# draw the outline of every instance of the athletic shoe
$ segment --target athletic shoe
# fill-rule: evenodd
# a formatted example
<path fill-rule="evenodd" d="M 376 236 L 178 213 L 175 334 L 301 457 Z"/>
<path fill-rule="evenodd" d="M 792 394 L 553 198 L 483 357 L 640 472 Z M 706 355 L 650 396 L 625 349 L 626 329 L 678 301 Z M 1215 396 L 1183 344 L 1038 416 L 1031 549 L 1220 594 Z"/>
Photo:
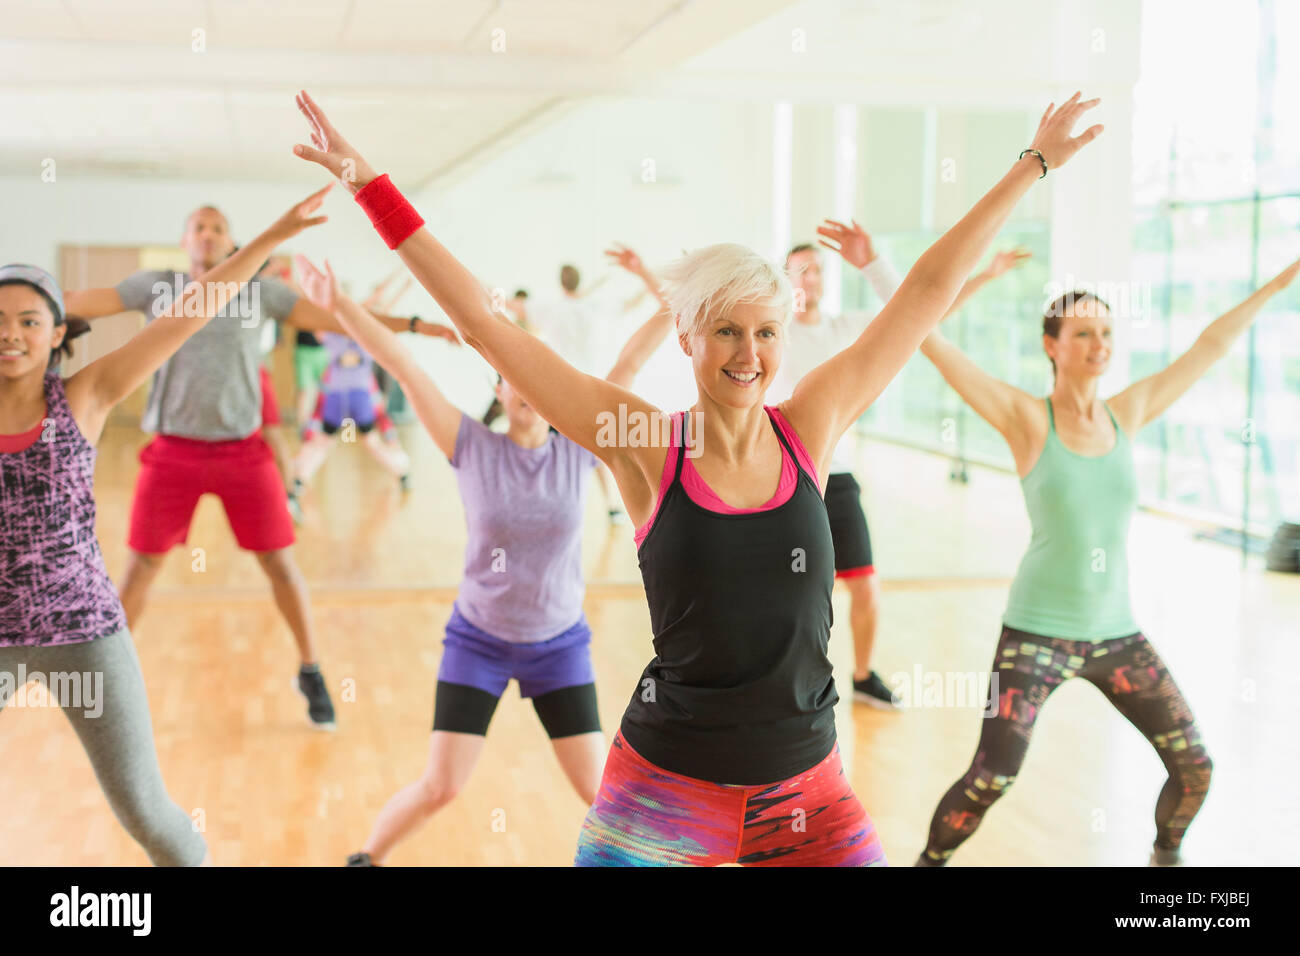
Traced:
<path fill-rule="evenodd" d="M 303 513 L 300 501 L 296 495 L 291 493 L 287 498 L 287 506 L 292 519 L 295 525 L 301 525 L 303 522 Z"/>
<path fill-rule="evenodd" d="M 866 680 L 853 680 L 853 698 L 855 702 L 865 703 L 878 709 L 890 711 L 898 711 L 902 709 L 901 702 L 885 684 L 876 671 L 871 671 Z"/>
<path fill-rule="evenodd" d="M 611 525 L 620 526 L 630 526 L 630 520 L 624 510 L 617 508 L 611 508 L 608 512 Z"/>
<path fill-rule="evenodd" d="M 308 715 L 313 726 L 323 730 L 336 730 L 334 709 L 323 676 L 319 670 L 312 672 L 300 670 L 297 680 L 297 688 L 308 701 Z"/>
<path fill-rule="evenodd" d="M 1180 867 L 1184 865 L 1179 849 L 1154 847 L 1150 857 L 1148 867 Z"/>
<path fill-rule="evenodd" d="M 372 861 L 370 854 L 364 852 L 360 852 L 351 855 L 347 858 L 346 867 L 372 867 L 381 866 Z"/>

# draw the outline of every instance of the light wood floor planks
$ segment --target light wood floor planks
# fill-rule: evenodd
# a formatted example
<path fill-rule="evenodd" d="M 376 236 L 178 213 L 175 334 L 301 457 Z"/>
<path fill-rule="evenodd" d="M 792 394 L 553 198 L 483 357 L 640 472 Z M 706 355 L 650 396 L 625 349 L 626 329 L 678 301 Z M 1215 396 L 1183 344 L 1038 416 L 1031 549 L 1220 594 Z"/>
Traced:
<path fill-rule="evenodd" d="M 204 549 L 206 570 L 195 573 L 190 553 L 174 552 L 135 636 L 149 690 L 160 759 L 172 797 L 188 811 L 199 811 L 218 865 L 337 865 L 360 845 L 381 805 L 424 766 L 442 632 L 461 568 L 464 528 L 452 472 L 421 433 L 403 429 L 417 467 L 414 491 L 404 499 L 360 448 L 339 447 L 314 484 L 296 553 L 312 585 L 321 658 L 339 711 L 340 731 L 326 736 L 307 727 L 304 701 L 289 687 L 297 662 L 254 559 L 237 551 L 216 500 L 204 499 L 187 547 Z M 1194 541 L 1189 525 L 1139 514 L 1131 547 L 1136 613 L 1193 705 L 1216 764 L 1211 793 L 1184 846 L 1187 859 L 1196 864 L 1288 864 L 1296 837 L 1297 748 L 1292 702 L 1300 669 L 1300 578 L 1242 567 L 1237 551 Z M 987 673 L 1007 587 L 1029 534 L 1014 477 L 976 468 L 970 486 L 949 483 L 945 460 L 871 442 L 859 468 L 884 594 L 876 667 L 887 679 L 919 670 Z M 955 865 L 1141 865 L 1153 835 L 1151 816 L 1164 771 L 1144 740 L 1088 685 L 1076 680 L 1056 693 L 1040 719 L 1022 775 L 955 859 Z M 568 865 L 585 810 L 564 779 L 531 708 L 512 685 L 496 715 L 480 767 L 460 797 L 390 858 L 393 865 Z M 10 707 L 0 715 L 0 785 L 8 810 L 0 820 L 0 864 L 144 864 L 146 858 L 117 825 L 68 724 L 51 709 Z M 833 658 L 841 683 L 840 734 L 856 790 L 875 820 L 892 863 L 909 865 L 923 846 L 933 806 L 971 758 L 980 727 L 977 708 L 918 708 L 894 716 L 847 704 L 851 660 L 846 596 L 837 590 Z M 651 650 L 646 610 L 629 529 L 608 530 L 598 489 L 593 486 L 584 551 L 590 583 L 587 606 L 604 724 L 611 734 Z M 139 432 L 110 428 L 102 444 L 98 480 L 100 535 L 111 574 L 120 575 Z"/>

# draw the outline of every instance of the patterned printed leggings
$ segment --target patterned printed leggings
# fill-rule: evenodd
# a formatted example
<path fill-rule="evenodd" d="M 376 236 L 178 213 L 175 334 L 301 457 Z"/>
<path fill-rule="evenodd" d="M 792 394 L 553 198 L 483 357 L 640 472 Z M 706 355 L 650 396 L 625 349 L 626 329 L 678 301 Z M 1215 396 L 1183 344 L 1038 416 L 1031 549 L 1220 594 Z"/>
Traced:
<path fill-rule="evenodd" d="M 1141 633 L 1099 642 L 1048 638 L 1004 627 L 994 658 L 993 669 L 999 698 L 996 716 L 986 716 L 977 751 L 969 770 L 942 798 L 933 817 L 925 857 L 932 864 L 946 863 L 958 846 L 974 833 L 988 809 L 1015 780 L 1026 755 L 1036 718 L 1054 688 L 1076 675 L 1094 684 L 1151 743 L 1170 774 L 1155 805 L 1156 848 L 1178 849 L 1185 831 L 1207 796 L 1213 766 L 1187 704 L 1157 652 Z"/>
<path fill-rule="evenodd" d="M 575 859 L 576 866 L 752 865 L 759 866 L 854 866 L 887 865 L 876 829 L 844 776 L 837 745 L 818 765 L 779 783 L 753 786 L 723 785 L 674 774 L 649 763 L 630 747 L 620 732 L 611 746 L 598 795 L 584 822 Z"/>

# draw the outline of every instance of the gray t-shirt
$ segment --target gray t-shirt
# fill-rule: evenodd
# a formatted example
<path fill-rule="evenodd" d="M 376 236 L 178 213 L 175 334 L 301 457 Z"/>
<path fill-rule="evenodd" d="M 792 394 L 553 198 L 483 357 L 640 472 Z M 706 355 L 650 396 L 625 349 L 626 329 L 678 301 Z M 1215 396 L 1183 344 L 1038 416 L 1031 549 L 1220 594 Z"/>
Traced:
<path fill-rule="evenodd" d="M 260 430 L 262 397 L 259 373 L 262 356 L 263 321 L 285 320 L 296 304 L 299 296 L 280 281 L 268 279 L 251 281 L 227 307 L 191 337 L 155 373 L 142 423 L 144 431 L 207 441 L 240 440 Z M 151 322 L 177 299 L 177 276 L 182 290 L 190 277 L 164 270 L 135 272 L 116 287 L 125 308 L 142 311 Z"/>

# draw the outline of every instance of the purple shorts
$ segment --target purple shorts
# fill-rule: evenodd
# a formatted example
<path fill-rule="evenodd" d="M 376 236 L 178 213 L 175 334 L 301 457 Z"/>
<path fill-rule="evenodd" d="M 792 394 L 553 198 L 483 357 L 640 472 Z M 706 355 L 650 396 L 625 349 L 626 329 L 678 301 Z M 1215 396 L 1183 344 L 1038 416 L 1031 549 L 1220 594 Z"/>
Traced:
<path fill-rule="evenodd" d="M 344 390 L 330 390 L 323 393 L 322 421 L 325 426 L 338 429 L 346 419 L 352 419 L 359 428 L 368 428 L 373 426 L 376 420 L 375 401 L 369 390 L 356 388 Z"/>
<path fill-rule="evenodd" d="M 521 697 L 534 698 L 560 689 L 594 683 L 594 673 L 590 656 L 591 631 L 583 614 L 574 625 L 558 636 L 543 642 L 520 644 L 503 641 L 475 627 L 453 605 L 453 612 L 447 624 L 438 681 L 471 686 L 497 697 L 501 696 L 512 678 L 518 681 Z"/>

